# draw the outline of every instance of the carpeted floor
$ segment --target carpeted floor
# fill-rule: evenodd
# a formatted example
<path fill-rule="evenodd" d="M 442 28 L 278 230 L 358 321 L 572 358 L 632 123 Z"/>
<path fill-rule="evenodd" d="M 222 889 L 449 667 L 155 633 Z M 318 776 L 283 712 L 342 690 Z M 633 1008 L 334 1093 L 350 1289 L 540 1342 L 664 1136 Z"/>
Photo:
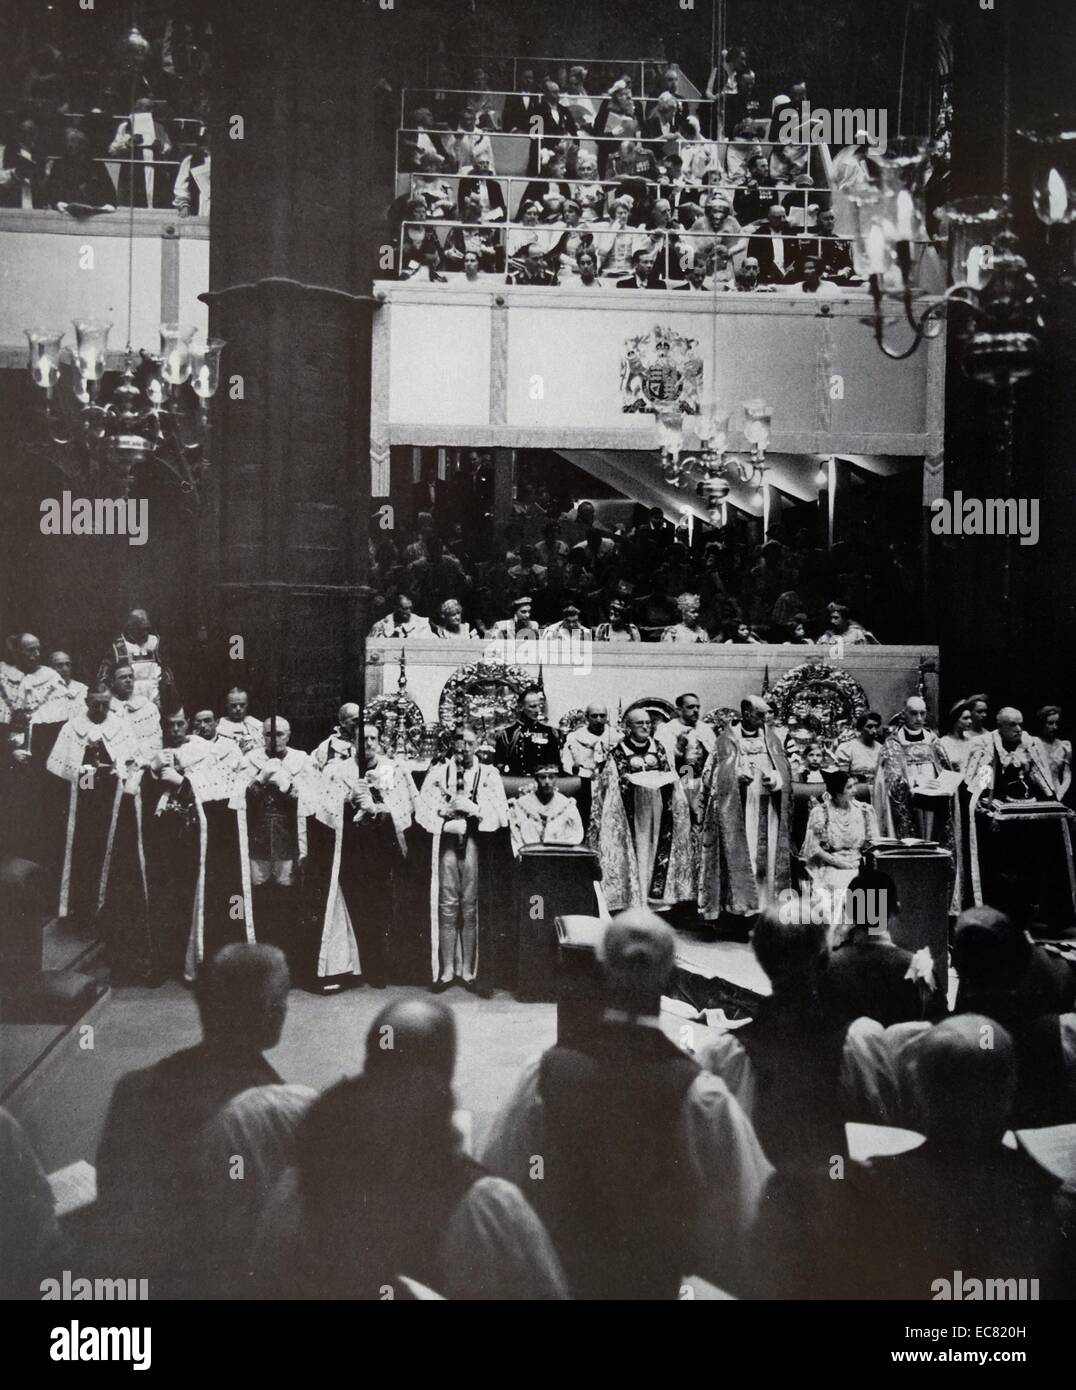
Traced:
<path fill-rule="evenodd" d="M 16 1093 L 9 1107 L 26 1129 L 47 1172 L 79 1159 L 94 1160 L 100 1130 L 115 1081 L 126 1071 L 145 1066 L 198 1040 L 199 1032 L 194 1001 L 182 985 L 170 983 L 157 990 L 122 986 L 102 999 Z M 507 1098 L 522 1068 L 555 1041 L 555 1007 L 550 1004 L 522 1004 L 503 992 L 484 1002 L 454 988 L 442 997 L 456 1015 L 459 1031 L 456 1095 L 459 1106 L 470 1113 L 474 1144 L 480 1146 L 493 1116 Z M 285 1080 L 321 1088 L 363 1066 L 365 1032 L 376 1013 L 391 999 L 425 991 L 400 987 L 377 991 L 364 988 L 322 998 L 293 989 L 282 1040 L 268 1058 Z"/>

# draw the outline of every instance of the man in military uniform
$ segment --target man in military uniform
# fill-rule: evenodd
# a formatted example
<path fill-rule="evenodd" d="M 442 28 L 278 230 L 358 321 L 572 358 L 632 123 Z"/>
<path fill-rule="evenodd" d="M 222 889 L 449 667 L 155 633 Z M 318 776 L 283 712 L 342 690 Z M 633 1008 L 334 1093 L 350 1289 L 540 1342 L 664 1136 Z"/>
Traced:
<path fill-rule="evenodd" d="M 493 763 L 504 775 L 532 777 L 543 762 L 559 760 L 560 739 L 556 730 L 548 724 L 541 722 L 544 700 L 543 692 L 535 686 L 524 692 L 519 702 L 518 719 L 497 736 Z"/>

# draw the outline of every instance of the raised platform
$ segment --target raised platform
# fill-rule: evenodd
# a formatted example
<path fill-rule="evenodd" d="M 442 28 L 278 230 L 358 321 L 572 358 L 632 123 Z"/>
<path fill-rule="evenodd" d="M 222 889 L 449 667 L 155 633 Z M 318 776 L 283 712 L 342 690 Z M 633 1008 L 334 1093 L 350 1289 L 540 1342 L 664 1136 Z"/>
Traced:
<path fill-rule="evenodd" d="M 827 647 L 768 645 L 755 646 L 591 643 L 582 648 L 561 649 L 571 660 L 558 661 L 556 644 L 517 647 L 508 657 L 542 654 L 541 668 L 551 722 L 595 700 L 606 703 L 611 717 L 640 698 L 656 698 L 671 701 L 684 690 L 699 693 L 704 713 L 712 708 L 738 705 L 740 698 L 761 691 L 767 672 L 772 684 L 792 668 L 808 661 L 826 661 L 847 671 L 864 689 L 871 705 L 888 720 L 917 688 L 920 662 L 925 657 L 938 664 L 938 647 L 927 644 L 919 646 L 864 645 L 847 648 L 842 659 L 834 661 Z M 505 644 L 486 641 L 447 641 L 432 638 L 406 640 L 407 690 L 420 707 L 427 724 L 437 720 L 441 691 L 458 667 L 482 661 L 505 662 Z M 403 643 L 400 639 L 368 642 L 367 698 L 397 691 Z M 936 703 L 937 673 L 927 675 L 927 704 Z M 518 663 L 537 679 L 539 660 Z"/>

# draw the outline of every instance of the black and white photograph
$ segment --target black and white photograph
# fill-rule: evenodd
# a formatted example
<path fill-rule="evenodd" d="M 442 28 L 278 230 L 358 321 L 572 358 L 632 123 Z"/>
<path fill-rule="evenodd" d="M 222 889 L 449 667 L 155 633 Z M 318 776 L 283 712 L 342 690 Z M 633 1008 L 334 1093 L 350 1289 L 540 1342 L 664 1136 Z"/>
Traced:
<path fill-rule="evenodd" d="M 304 1340 L 339 1337 L 336 1302 L 724 1302 L 711 1317 L 725 1367 L 796 1369 L 823 1324 L 829 1370 L 907 1363 L 1041 1365 L 1065 1348 L 1061 1304 L 1076 1297 L 1076 547 L 1076 5 L 1056 0 L 3 0 L 0 29 L 0 1283 L 31 1372 L 75 1362 L 168 1373 L 191 1364 L 190 1302 L 224 1372 L 272 1368 L 278 1303 L 301 1303 Z M 833 1339 L 831 1310 L 857 1329 Z M 381 1326 L 355 1311 L 356 1338 Z"/>

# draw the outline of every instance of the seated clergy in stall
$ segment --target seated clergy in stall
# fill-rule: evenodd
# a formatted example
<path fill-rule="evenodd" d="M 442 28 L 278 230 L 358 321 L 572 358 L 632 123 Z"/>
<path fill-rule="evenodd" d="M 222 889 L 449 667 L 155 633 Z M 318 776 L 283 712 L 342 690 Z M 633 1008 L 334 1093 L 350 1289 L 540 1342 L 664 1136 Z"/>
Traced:
<path fill-rule="evenodd" d="M 151 701 L 161 709 L 167 709 L 174 699 L 174 683 L 171 673 L 162 661 L 160 637 L 154 632 L 146 610 L 136 608 L 128 614 L 121 632 L 114 641 L 100 668 L 99 676 L 106 679 L 109 671 L 119 664 L 130 664 L 134 673 L 134 694 Z"/>
<path fill-rule="evenodd" d="M 133 869 L 141 859 L 133 797 L 123 795 L 130 774 L 136 774 L 142 763 L 128 723 L 113 711 L 109 686 L 95 682 L 87 692 L 85 713 L 74 716 L 62 729 L 47 761 L 47 770 L 70 785 L 58 908 L 59 918 L 72 918 L 83 928 L 97 921 L 104 910 L 115 860 L 122 855 L 134 858 Z M 134 953 L 141 968 L 148 968 L 148 954 L 139 942 L 133 952 L 130 924 L 119 918 L 106 922 L 105 937 L 111 963 L 123 968 Z"/>
<path fill-rule="evenodd" d="M 987 743 L 976 745 L 968 759 L 964 776 L 972 797 L 967 828 L 971 854 L 978 863 L 983 900 L 992 904 L 1001 902 L 1003 887 L 1010 895 L 1017 886 L 1021 898 L 1033 907 L 1031 917 L 1061 931 L 1076 926 L 1076 888 L 1068 823 L 1073 814 L 1058 801 L 1049 758 L 1041 740 L 1024 732 L 1022 712 L 1009 706 L 998 710 L 995 728 Z"/>
<path fill-rule="evenodd" d="M 913 695 L 906 700 L 902 723 L 883 743 L 875 780 L 873 800 L 882 836 L 933 838 L 942 840 L 950 830 L 952 791 L 946 791 L 946 780 L 938 775 L 952 772 L 951 761 L 938 735 L 926 726 L 927 705 L 921 696 Z"/>
<path fill-rule="evenodd" d="M 263 722 L 263 745 L 248 752 L 239 770 L 229 804 L 237 812 L 245 922 L 259 941 L 281 946 L 295 973 L 301 973 L 299 872 L 307 851 L 306 823 L 315 787 L 308 754 L 290 747 L 290 724 L 282 716 L 273 716 Z"/>
<path fill-rule="evenodd" d="M 790 884 L 790 852 L 791 770 L 780 740 L 767 722 L 770 708 L 761 696 L 749 696 L 740 702 L 741 720 L 726 726 L 704 771 L 702 843 L 698 897 L 700 914 L 712 922 L 724 914 L 744 920 L 772 903 Z"/>
<path fill-rule="evenodd" d="M 681 782 L 670 766 L 662 745 L 652 737 L 652 719 L 646 708 L 634 708 L 624 717 L 624 737 L 612 747 L 594 790 L 587 844 L 599 855 L 605 896 L 611 910 L 641 906 L 672 906 L 691 899 L 695 890 L 689 808 Z"/>
<path fill-rule="evenodd" d="M 499 771 L 477 760 L 478 735 L 472 727 L 464 724 L 456 731 L 453 757 L 429 769 L 416 806 L 416 819 L 433 837 L 430 892 L 433 992 L 444 992 L 457 977 L 465 988 L 481 997 L 490 997 L 490 987 L 477 973 L 485 968 L 481 953 L 483 939 L 490 944 L 486 925 L 496 891 L 492 882 L 493 836 L 508 826 L 508 806 Z"/>
<path fill-rule="evenodd" d="M 130 663 L 122 662 L 113 667 L 109 677 L 109 683 L 113 694 L 112 711 L 126 721 L 144 764 L 162 745 L 161 712 L 156 704 L 147 697 L 137 693 L 134 669 Z"/>
<path fill-rule="evenodd" d="M 360 710 L 358 704 L 351 702 L 345 702 L 338 711 L 338 721 L 331 734 L 317 746 L 311 755 L 311 763 L 319 771 L 335 760 L 354 761 L 356 750 L 356 734 L 360 717 Z"/>
<path fill-rule="evenodd" d="M 535 769 L 535 789 L 522 794 L 509 804 L 509 821 L 513 854 L 518 858 L 524 848 L 537 845 L 577 846 L 583 842 L 584 830 L 575 800 L 557 790 L 558 763 L 552 758 Z"/>
<path fill-rule="evenodd" d="M 242 688 L 234 687 L 227 692 L 225 703 L 226 712 L 217 723 L 217 731 L 221 737 L 232 740 L 244 755 L 262 746 L 262 721 L 250 714 L 248 693 Z"/>
<path fill-rule="evenodd" d="M 353 744 L 348 757 L 334 758 L 320 769 L 309 831 L 310 852 L 307 867 L 311 927 L 309 951 L 299 982 L 326 993 L 357 981 L 382 989 L 392 974 L 395 979 L 394 936 L 410 926 L 397 906 L 407 859 L 406 833 L 414 821 L 415 791 L 408 771 L 385 754 L 376 725 L 366 724 L 363 732 L 365 771 L 361 772 Z"/>
<path fill-rule="evenodd" d="M 149 908 L 149 928 L 154 967 L 159 974 L 194 979 L 203 955 L 207 838 L 204 802 L 228 797 L 232 781 L 211 744 L 191 733 L 182 707 L 163 718 L 163 745 L 141 771 L 139 789 Z"/>

